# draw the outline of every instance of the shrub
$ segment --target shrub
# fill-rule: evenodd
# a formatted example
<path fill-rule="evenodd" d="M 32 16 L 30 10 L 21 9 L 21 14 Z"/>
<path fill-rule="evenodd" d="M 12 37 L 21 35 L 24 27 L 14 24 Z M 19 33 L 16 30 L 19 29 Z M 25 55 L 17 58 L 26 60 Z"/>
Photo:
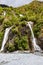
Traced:
<path fill-rule="evenodd" d="M 23 21 L 21 22 L 20 23 L 21 26 L 26 26 L 26 21 Z"/>
<path fill-rule="evenodd" d="M 3 25 L 4 29 L 8 27 L 12 26 L 12 22 L 8 20 L 9 21 L 4 21 Z"/>
<path fill-rule="evenodd" d="M 1 48 L 3 37 L 3 32 L 0 32 L 0 48 Z"/>
<path fill-rule="evenodd" d="M 27 36 L 22 36 L 21 41 L 20 40 L 21 45 L 24 50 L 28 50 L 29 49 L 28 42 Z"/>
<path fill-rule="evenodd" d="M 0 8 L 0 14 L 4 13 L 3 12 L 3 8 L 1 6 Z"/>
<path fill-rule="evenodd" d="M 7 51 L 11 52 L 15 51 L 15 47 L 13 43 L 7 43 L 5 47 L 6 50 L 7 48 Z"/>
<path fill-rule="evenodd" d="M 13 34 L 17 34 L 18 32 L 18 27 L 14 27 L 16 28 L 12 28 L 12 30 L 11 30 Z"/>
<path fill-rule="evenodd" d="M 0 24 L 2 24 L 4 19 L 4 16 L 0 16 Z"/>
<path fill-rule="evenodd" d="M 36 22 L 38 23 L 34 25 L 33 30 L 36 37 L 38 37 L 40 34 L 40 30 L 43 25 L 43 22 Z"/>
<path fill-rule="evenodd" d="M 28 20 L 26 16 L 26 15 L 22 17 L 20 17 L 20 21 L 27 21 Z"/>
<path fill-rule="evenodd" d="M 18 50 L 19 39 L 20 38 L 16 37 L 14 38 L 15 50 Z"/>

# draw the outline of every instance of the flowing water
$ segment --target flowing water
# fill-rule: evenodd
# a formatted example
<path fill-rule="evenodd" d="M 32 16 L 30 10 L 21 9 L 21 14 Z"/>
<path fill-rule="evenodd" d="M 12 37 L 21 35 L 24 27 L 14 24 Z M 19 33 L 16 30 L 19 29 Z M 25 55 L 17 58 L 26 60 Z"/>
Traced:
<path fill-rule="evenodd" d="M 9 34 L 10 30 L 12 27 L 8 27 L 10 28 L 6 28 L 3 40 L 2 45 L 0 52 L 4 50 L 4 47 L 8 39 Z"/>
<path fill-rule="evenodd" d="M 41 51 L 41 49 L 36 43 L 36 41 L 32 28 L 33 23 L 31 21 L 27 23 L 27 27 L 28 25 L 31 31 L 32 38 L 32 42 L 34 47 L 34 50 Z"/>
<path fill-rule="evenodd" d="M 10 53 L 6 54 L 4 53 L 0 53 L 0 65 L 43 65 L 43 56 L 39 56 L 31 53 L 26 54 L 22 53 L 23 54 L 16 52 L 18 53 Z M 31 62 L 30 63 L 30 61 L 31 61 Z"/>
<path fill-rule="evenodd" d="M 27 27 L 28 25 L 31 31 L 32 38 L 32 42 L 34 47 L 34 51 L 35 50 L 41 51 L 41 48 L 36 44 L 36 40 L 34 36 L 34 34 L 32 28 L 33 23 L 31 21 L 27 23 Z M 9 34 L 10 30 L 12 27 L 8 27 L 10 28 L 6 28 L 3 40 L 1 50 L 0 51 L 3 51 L 4 49 L 4 47 L 8 39 Z"/>
<path fill-rule="evenodd" d="M 35 65 L 33 64 L 38 65 L 43 65 L 43 54 L 39 52 L 38 53 L 34 53 L 34 54 L 27 52 L 29 51 L 24 52 L 20 52 L 16 51 L 12 53 L 0 53 L 0 65 Z M 4 47 L 8 39 L 9 34 L 10 30 L 12 27 L 8 27 L 10 28 L 6 28 L 3 40 L 1 50 L 2 52 L 4 49 Z M 31 31 L 32 36 L 33 40 L 32 38 L 32 43 L 34 43 L 34 48 L 37 49 L 41 49 L 39 48 L 41 47 L 37 46 L 35 38 L 33 32 L 30 22 L 29 21 L 28 25 Z M 30 61 L 31 61 L 31 62 L 30 63 Z"/>

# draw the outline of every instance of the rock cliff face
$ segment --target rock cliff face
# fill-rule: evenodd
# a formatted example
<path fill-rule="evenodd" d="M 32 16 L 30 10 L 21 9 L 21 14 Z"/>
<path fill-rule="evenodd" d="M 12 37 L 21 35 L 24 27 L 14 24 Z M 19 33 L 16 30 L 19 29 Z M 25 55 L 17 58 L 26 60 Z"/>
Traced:
<path fill-rule="evenodd" d="M 29 28 L 27 27 L 26 26 L 26 25 L 28 21 L 32 21 L 34 23 L 33 28 L 34 34 L 38 41 L 36 41 L 40 43 L 38 43 L 41 48 L 43 49 L 43 2 L 35 1 L 33 1 L 33 2 L 27 5 L 20 7 L 17 8 L 9 7 L 6 5 L 0 5 L 0 49 L 1 47 L 4 34 L 6 28 L 11 27 L 13 24 L 14 26 L 11 30 L 9 34 L 9 37 L 7 42 L 5 46 L 5 52 L 6 50 L 10 52 L 12 51 L 19 50 L 29 50 L 31 47 L 31 51 L 33 49 L 32 45 L 30 44 L 32 44 L 30 39 L 31 37 L 31 33 Z M 22 16 L 21 17 L 21 15 L 22 15 Z"/>

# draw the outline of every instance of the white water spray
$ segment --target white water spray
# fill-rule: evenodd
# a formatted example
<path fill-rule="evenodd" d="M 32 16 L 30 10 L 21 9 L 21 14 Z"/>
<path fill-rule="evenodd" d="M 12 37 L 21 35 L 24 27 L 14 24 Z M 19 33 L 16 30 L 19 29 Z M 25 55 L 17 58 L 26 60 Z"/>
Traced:
<path fill-rule="evenodd" d="M 6 28 L 3 40 L 2 45 L 0 52 L 4 50 L 4 47 L 8 39 L 9 33 L 11 29 L 13 26 L 12 27 Z"/>
<path fill-rule="evenodd" d="M 31 32 L 32 38 L 32 42 L 34 47 L 34 51 L 35 50 L 41 51 L 41 48 L 36 44 L 36 40 L 34 36 L 34 34 L 32 29 L 33 21 L 32 23 L 31 21 L 27 23 L 27 26 L 29 26 Z"/>

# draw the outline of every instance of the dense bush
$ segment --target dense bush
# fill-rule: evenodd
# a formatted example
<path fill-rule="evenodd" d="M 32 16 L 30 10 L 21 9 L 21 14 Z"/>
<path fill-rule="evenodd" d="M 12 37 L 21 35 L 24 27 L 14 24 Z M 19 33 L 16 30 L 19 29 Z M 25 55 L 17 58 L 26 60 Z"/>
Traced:
<path fill-rule="evenodd" d="M 1 7 L 0 7 L 0 14 L 1 16 L 3 12 L 3 8 Z"/>
<path fill-rule="evenodd" d="M 36 37 L 38 37 L 40 35 L 41 27 L 43 26 L 43 22 L 37 22 L 39 23 L 35 24 L 33 30 Z M 42 29 L 43 29 L 43 28 L 42 27 Z"/>
<path fill-rule="evenodd" d="M 25 36 L 23 36 L 23 38 L 22 36 L 20 40 L 18 37 L 14 38 L 15 49 L 18 50 L 16 49 L 21 50 L 28 50 L 29 49 L 27 37 Z"/>
<path fill-rule="evenodd" d="M 0 26 L 3 22 L 4 18 L 3 14 L 1 17 L 0 15 Z"/>
<path fill-rule="evenodd" d="M 8 43 L 6 44 L 5 49 L 7 49 L 7 51 L 12 52 L 15 50 L 15 47 L 13 43 Z M 6 50 L 5 51 L 6 51 Z"/>
<path fill-rule="evenodd" d="M 8 20 L 9 21 L 6 21 L 3 23 L 3 27 L 6 28 L 11 26 L 12 24 L 12 22 Z"/>
<path fill-rule="evenodd" d="M 27 36 L 22 36 L 20 42 L 18 46 L 19 46 L 19 49 L 21 49 L 21 46 L 23 50 L 28 50 L 29 49 L 28 42 Z"/>

